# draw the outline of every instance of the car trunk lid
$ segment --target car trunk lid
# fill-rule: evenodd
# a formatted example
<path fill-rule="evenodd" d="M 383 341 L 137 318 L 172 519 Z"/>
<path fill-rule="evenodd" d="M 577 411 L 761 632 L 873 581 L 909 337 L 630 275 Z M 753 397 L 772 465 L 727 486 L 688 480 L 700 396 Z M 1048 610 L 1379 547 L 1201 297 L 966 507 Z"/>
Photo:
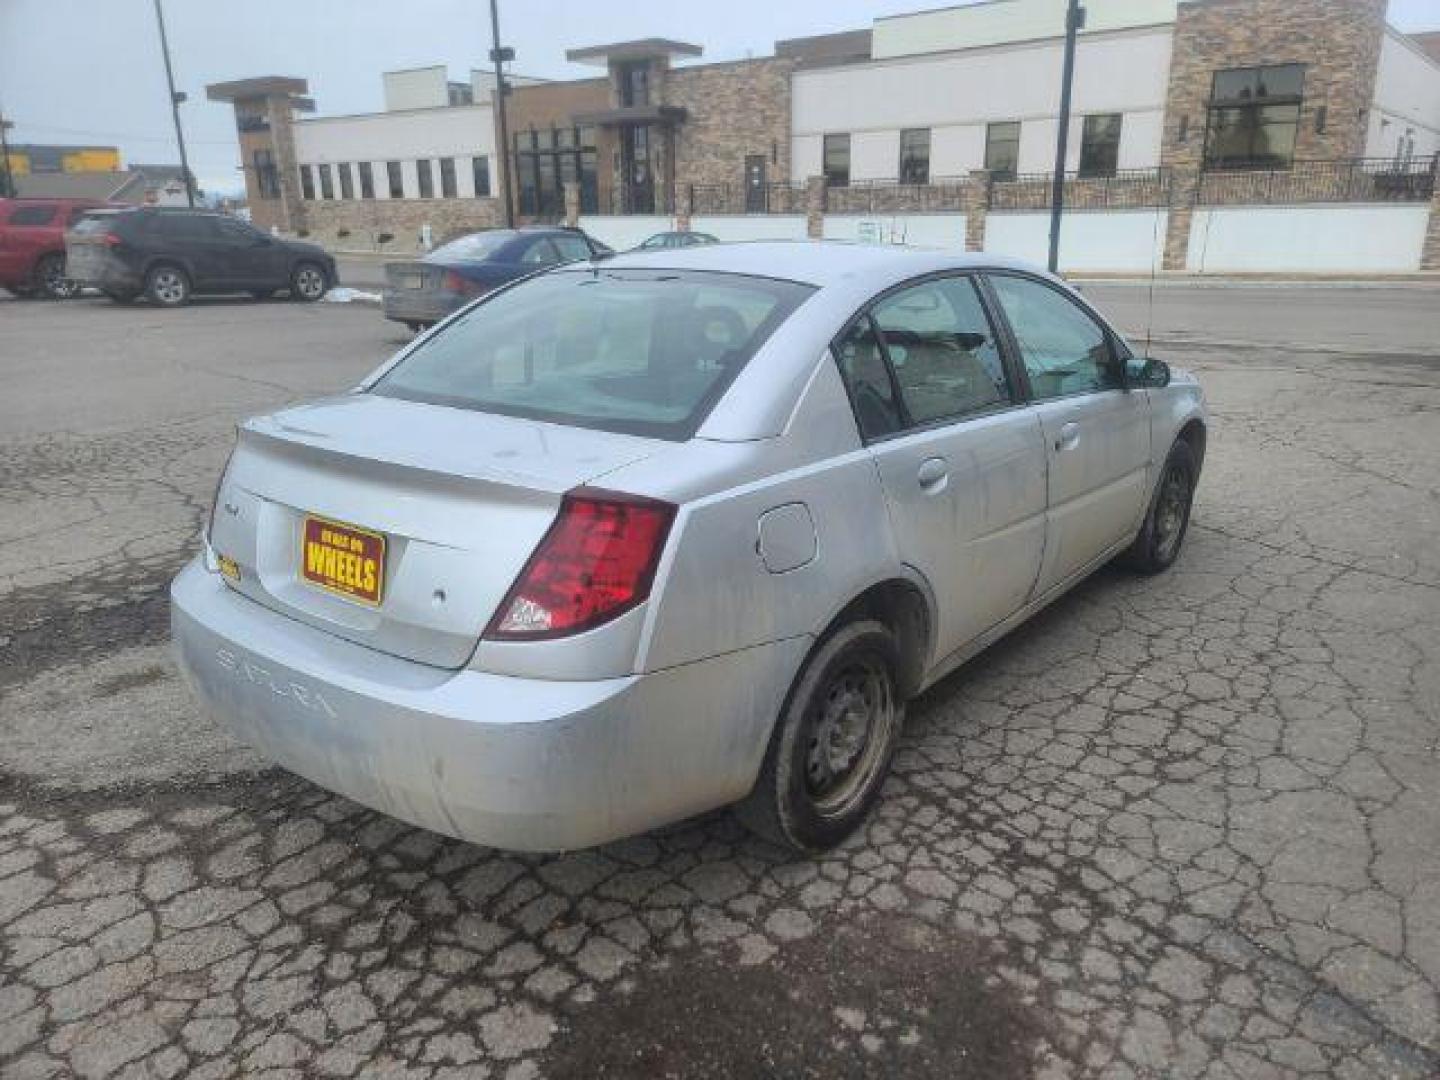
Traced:
<path fill-rule="evenodd" d="M 656 452 L 662 445 L 653 440 L 356 393 L 283 412 L 245 424 L 219 492 L 210 541 L 217 554 L 234 561 L 233 587 L 253 600 L 352 641 L 427 664 L 456 669 L 468 661 L 482 631 L 554 519 L 565 492 Z M 307 551 L 321 529 L 333 527 L 342 539 L 351 538 L 359 558 L 378 556 L 376 603 L 359 594 L 345 595 L 307 577 Z"/>
<path fill-rule="evenodd" d="M 416 291 L 442 288 L 445 274 L 443 267 L 417 260 L 412 261 L 392 262 L 385 264 L 386 284 L 388 288 L 403 291 Z"/>

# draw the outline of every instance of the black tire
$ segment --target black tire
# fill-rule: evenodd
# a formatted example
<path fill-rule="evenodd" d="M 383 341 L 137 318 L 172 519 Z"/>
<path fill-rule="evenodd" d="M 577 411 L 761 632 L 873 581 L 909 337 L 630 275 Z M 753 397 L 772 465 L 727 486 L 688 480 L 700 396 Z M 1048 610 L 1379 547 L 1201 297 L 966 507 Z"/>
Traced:
<path fill-rule="evenodd" d="M 80 293 L 80 285 L 65 276 L 65 256 L 61 253 L 51 253 L 42 257 L 36 265 L 35 280 L 39 294 L 46 299 L 61 300 L 73 298 Z"/>
<path fill-rule="evenodd" d="M 800 853 L 819 852 L 840 843 L 862 823 L 881 793 L 903 722 L 904 706 L 897 677 L 901 667 L 898 643 L 890 629 L 878 621 L 862 620 L 844 625 L 823 641 L 806 661 L 779 717 L 754 790 L 737 808 L 738 817 L 758 835 Z M 864 720 L 863 734 L 858 739 L 854 725 Z"/>
<path fill-rule="evenodd" d="M 151 301 L 160 306 L 172 307 L 182 306 L 189 301 L 191 294 L 191 285 L 188 277 L 183 269 L 173 264 L 162 263 L 153 267 L 147 272 L 145 282 L 145 292 Z"/>
<path fill-rule="evenodd" d="M 1194 451 L 1186 440 L 1180 439 L 1172 446 L 1163 466 L 1141 529 L 1131 546 L 1120 558 L 1124 565 L 1140 573 L 1153 574 L 1169 569 L 1179 556 L 1188 527 L 1197 476 L 1197 466 Z"/>
<path fill-rule="evenodd" d="M 308 261 L 297 264 L 292 271 L 290 291 L 293 299 L 306 302 L 319 301 L 329 289 L 328 275 L 321 265 Z"/>

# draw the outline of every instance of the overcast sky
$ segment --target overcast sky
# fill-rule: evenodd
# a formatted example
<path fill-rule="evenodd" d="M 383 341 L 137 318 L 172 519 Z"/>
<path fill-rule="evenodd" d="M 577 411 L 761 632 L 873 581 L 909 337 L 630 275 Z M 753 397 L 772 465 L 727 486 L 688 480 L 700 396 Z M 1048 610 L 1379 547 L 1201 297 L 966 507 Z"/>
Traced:
<path fill-rule="evenodd" d="M 191 95 L 182 112 L 192 166 L 205 189 L 220 192 L 242 189 L 231 107 L 205 101 L 204 86 L 212 82 L 270 74 L 306 77 L 321 115 L 379 110 L 382 105 L 381 71 L 446 62 L 456 77 L 483 63 L 491 44 L 486 0 L 164 0 L 177 86 Z M 178 162 L 167 105 L 163 70 L 151 0 L 0 0 L 0 110 L 15 123 L 12 141 L 117 144 L 126 163 Z M 501 0 L 502 37 L 517 50 L 517 72 L 549 77 L 591 76 L 595 70 L 565 63 L 564 49 L 655 35 L 703 45 L 707 61 L 770 54 L 776 39 L 868 26 L 875 16 L 942 6 L 934 0 Z M 1440 0 L 1390 0 L 1390 21 L 1402 30 L 1440 29 Z"/>

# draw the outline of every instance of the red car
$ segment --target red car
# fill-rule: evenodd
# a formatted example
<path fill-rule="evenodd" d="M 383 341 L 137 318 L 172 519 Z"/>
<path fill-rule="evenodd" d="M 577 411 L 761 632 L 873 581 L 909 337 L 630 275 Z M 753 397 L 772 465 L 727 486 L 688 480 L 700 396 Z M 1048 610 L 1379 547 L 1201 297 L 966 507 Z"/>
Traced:
<path fill-rule="evenodd" d="M 87 211 L 114 205 L 97 199 L 58 198 L 0 199 L 0 286 L 20 297 L 43 296 L 55 299 L 69 298 L 79 293 L 79 286 L 65 276 L 65 231 Z"/>

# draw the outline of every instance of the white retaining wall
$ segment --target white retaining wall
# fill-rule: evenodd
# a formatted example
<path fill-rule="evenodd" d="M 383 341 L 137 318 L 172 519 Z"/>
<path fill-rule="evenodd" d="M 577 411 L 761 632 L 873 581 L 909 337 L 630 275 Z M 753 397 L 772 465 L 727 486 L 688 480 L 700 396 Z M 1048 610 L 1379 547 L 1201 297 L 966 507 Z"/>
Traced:
<path fill-rule="evenodd" d="M 824 239 L 903 244 L 919 247 L 938 248 L 964 251 L 967 215 L 947 213 L 900 215 L 870 214 L 827 214 L 824 219 Z"/>
<path fill-rule="evenodd" d="M 806 216 L 802 215 L 715 215 L 691 216 L 691 230 L 698 232 L 707 233 L 723 241 L 793 239 L 805 239 L 807 235 Z"/>
<path fill-rule="evenodd" d="M 1194 272 L 1337 272 L 1342 273 L 1411 272 L 1419 270 L 1430 208 L 1424 203 L 1411 205 L 1321 205 L 1317 206 L 1197 208 L 1192 218 L 1186 269 Z"/>
<path fill-rule="evenodd" d="M 636 246 L 655 233 L 673 230 L 675 226 L 673 217 L 661 215 L 581 215 L 578 221 L 579 227 L 589 235 L 618 251 L 622 251 Z"/>
<path fill-rule="evenodd" d="M 1162 266 L 1168 211 L 1159 208 L 1139 210 L 1066 210 L 1062 223 L 1059 262 L 1061 272 L 1131 272 L 1148 274 Z M 1011 256 L 1042 265 L 1048 260 L 1050 212 L 990 212 L 986 219 L 984 251 Z"/>

